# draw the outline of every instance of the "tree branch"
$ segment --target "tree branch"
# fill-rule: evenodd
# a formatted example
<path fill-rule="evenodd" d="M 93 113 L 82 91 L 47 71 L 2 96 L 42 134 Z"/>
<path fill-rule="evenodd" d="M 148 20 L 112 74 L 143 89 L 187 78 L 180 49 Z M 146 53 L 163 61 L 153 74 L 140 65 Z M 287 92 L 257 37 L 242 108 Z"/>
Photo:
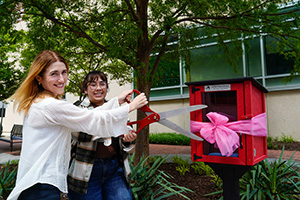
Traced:
<path fill-rule="evenodd" d="M 166 34 L 165 34 L 161 48 L 159 52 L 159 54 L 158 54 L 152 69 L 151 72 L 151 74 L 155 74 L 156 71 L 163 55 L 165 51 L 167 45 L 167 41 L 169 36 Z M 149 81 L 152 82 L 152 80 L 154 77 L 154 76 L 151 77 L 153 78 Z"/>
<path fill-rule="evenodd" d="M 125 0 L 125 2 L 127 5 L 132 16 L 137 23 L 139 20 L 138 14 L 137 16 L 136 14 L 132 6 L 133 5 L 131 5 L 129 0 Z M 137 3 L 135 0 L 136 4 L 137 6 Z"/>
<path fill-rule="evenodd" d="M 107 48 L 94 40 L 87 34 L 84 31 L 80 30 L 81 32 L 78 31 L 73 28 L 67 24 L 64 23 L 53 16 L 52 16 L 49 14 L 39 6 L 34 3 L 36 2 L 32 1 L 32 6 L 36 7 L 37 9 L 43 13 L 44 17 L 50 20 L 56 24 L 58 24 L 68 29 L 72 32 L 82 37 L 87 39 L 88 40 L 93 44 L 103 50 L 104 52 L 107 51 Z M 75 24 L 73 25 L 77 27 Z"/>
<path fill-rule="evenodd" d="M 156 40 L 160 35 L 163 31 L 164 30 L 158 30 L 153 36 L 151 40 L 150 39 L 149 48 L 152 49 L 154 45 Z"/>

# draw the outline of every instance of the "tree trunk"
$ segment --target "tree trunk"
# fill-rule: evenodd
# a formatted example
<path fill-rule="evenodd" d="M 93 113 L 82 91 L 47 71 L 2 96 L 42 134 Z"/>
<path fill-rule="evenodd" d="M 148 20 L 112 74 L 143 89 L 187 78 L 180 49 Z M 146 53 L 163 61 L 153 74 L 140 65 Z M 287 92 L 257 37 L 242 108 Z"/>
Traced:
<path fill-rule="evenodd" d="M 145 158 L 149 156 L 149 126 L 146 126 L 138 133 L 135 148 L 135 153 L 134 164 L 137 164 L 140 160 L 141 158 Z M 145 80 L 145 78 L 138 77 L 137 80 L 137 88 L 140 92 L 144 92 L 148 99 L 149 100 L 150 91 L 150 87 L 148 81 L 144 82 Z M 142 111 L 138 110 L 137 115 L 137 120 L 140 120 L 146 117 L 146 116 Z"/>
<path fill-rule="evenodd" d="M 151 84 L 149 77 L 154 75 L 149 74 L 149 64 L 151 48 L 149 44 L 148 25 L 148 1 L 144 0 L 136 0 L 137 6 L 137 16 L 139 17 L 138 28 L 143 33 L 138 37 L 137 44 L 137 60 L 140 66 L 135 70 L 137 79 L 137 88 L 140 92 L 144 92 L 149 101 Z M 141 158 L 145 158 L 149 156 L 149 126 L 146 126 L 139 132 L 137 138 L 135 148 L 135 153 L 134 164 L 137 164 Z M 137 120 L 140 120 L 146 117 L 146 116 L 143 112 L 139 111 L 137 113 Z"/>

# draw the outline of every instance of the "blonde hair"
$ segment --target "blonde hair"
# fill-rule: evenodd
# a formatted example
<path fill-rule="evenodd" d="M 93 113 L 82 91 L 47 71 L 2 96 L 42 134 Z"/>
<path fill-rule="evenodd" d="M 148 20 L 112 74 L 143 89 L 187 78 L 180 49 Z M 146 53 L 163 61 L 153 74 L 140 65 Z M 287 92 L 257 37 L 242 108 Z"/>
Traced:
<path fill-rule="evenodd" d="M 50 65 L 55 62 L 63 62 L 66 66 L 68 72 L 69 68 L 68 64 L 64 58 L 58 53 L 53 51 L 47 50 L 44 51 L 40 52 L 35 58 L 33 62 L 25 79 L 21 85 L 16 91 L 9 99 L 11 100 L 15 100 L 14 105 L 15 108 L 17 104 L 18 105 L 17 110 L 19 113 L 24 112 L 27 114 L 29 109 L 34 101 L 37 97 L 41 98 L 45 98 L 46 96 L 50 96 L 55 97 L 52 93 L 47 91 L 40 85 L 36 79 L 36 75 L 42 76 L 43 74 Z"/>

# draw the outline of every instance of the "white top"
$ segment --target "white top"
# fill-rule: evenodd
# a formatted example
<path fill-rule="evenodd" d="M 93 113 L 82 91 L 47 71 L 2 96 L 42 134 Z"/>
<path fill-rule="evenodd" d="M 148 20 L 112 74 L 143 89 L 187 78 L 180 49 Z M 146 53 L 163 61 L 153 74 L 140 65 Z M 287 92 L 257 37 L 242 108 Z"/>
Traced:
<path fill-rule="evenodd" d="M 21 192 L 37 183 L 46 183 L 57 187 L 62 192 L 67 193 L 67 175 L 70 157 L 71 139 L 71 131 L 80 131 L 95 135 L 104 137 L 117 136 L 128 133 L 127 124 L 129 109 L 129 105 L 120 106 L 116 97 L 103 105 L 92 110 L 84 109 L 78 107 L 70 103 L 49 97 L 31 105 L 27 117 L 25 117 L 23 125 L 23 135 L 22 146 L 17 176 L 16 185 L 7 200 L 13 200 L 17 199 Z M 111 108 L 117 108 L 111 110 Z"/>

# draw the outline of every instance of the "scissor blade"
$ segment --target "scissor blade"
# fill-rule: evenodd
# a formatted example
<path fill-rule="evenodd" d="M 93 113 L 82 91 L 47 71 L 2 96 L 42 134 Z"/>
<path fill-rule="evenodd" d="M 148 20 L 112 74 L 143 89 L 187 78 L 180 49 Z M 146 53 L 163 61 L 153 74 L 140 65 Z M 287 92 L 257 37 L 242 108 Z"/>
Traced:
<path fill-rule="evenodd" d="M 162 119 L 157 122 L 175 131 L 192 139 L 200 141 L 202 141 L 204 140 L 200 137 L 184 129 L 172 122 L 166 119 Z"/>
<path fill-rule="evenodd" d="M 202 109 L 208 107 L 205 105 L 192 105 L 194 106 L 189 106 L 185 107 L 172 110 L 164 112 L 162 112 L 158 113 L 160 117 L 160 119 L 164 119 L 175 116 L 194 111 Z"/>

